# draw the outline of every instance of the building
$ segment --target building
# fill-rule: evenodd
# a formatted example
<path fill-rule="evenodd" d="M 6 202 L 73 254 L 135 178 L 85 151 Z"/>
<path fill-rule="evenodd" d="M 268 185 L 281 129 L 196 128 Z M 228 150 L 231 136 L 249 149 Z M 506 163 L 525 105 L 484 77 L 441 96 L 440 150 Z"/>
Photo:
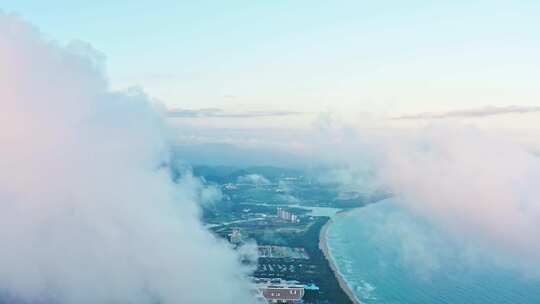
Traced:
<path fill-rule="evenodd" d="M 277 217 L 283 220 L 288 221 L 295 223 L 299 222 L 299 218 L 297 215 L 287 211 L 282 208 L 277 208 Z"/>
<path fill-rule="evenodd" d="M 270 286 L 262 290 L 262 296 L 266 299 L 268 303 L 277 303 L 290 304 L 301 303 L 302 299 L 304 295 L 304 290 L 303 286 L 299 285 L 300 286 L 291 286 L 287 287 L 279 286 Z"/>
<path fill-rule="evenodd" d="M 297 304 L 302 303 L 302 299 L 305 293 L 303 285 L 298 284 L 298 282 L 289 282 L 279 279 L 275 279 L 271 280 L 267 279 L 254 279 L 257 286 L 258 292 L 257 298 L 258 298 L 260 303 L 283 304 Z"/>

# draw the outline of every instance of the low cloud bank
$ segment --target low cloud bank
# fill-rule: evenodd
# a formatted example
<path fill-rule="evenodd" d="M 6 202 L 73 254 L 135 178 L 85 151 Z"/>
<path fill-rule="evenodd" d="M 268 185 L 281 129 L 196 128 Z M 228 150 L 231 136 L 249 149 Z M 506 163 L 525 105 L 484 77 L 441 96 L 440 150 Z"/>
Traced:
<path fill-rule="evenodd" d="M 270 182 L 269 180 L 263 176 L 259 174 L 246 174 L 248 175 L 244 175 L 237 178 L 237 182 L 243 184 L 263 185 L 267 185 L 271 183 Z"/>
<path fill-rule="evenodd" d="M 492 106 L 488 106 L 480 108 L 453 111 L 437 113 L 422 113 L 413 115 L 409 115 L 399 116 L 392 119 L 396 120 L 408 120 L 431 119 L 458 118 L 475 118 L 492 116 L 510 114 L 540 113 L 540 106 L 519 106 L 513 105 L 511 106 L 498 107 Z"/>
<path fill-rule="evenodd" d="M 540 246 L 536 240 L 540 230 L 540 158 L 514 142 L 470 126 L 453 123 L 449 124 L 435 124 L 419 129 L 391 129 L 387 128 L 365 129 L 339 126 L 326 130 L 328 140 L 320 140 L 310 146 L 313 152 L 326 162 L 335 164 L 327 174 L 327 178 L 335 182 L 339 182 L 349 189 L 355 189 L 362 192 L 380 190 L 392 193 L 400 206 L 431 224 L 466 250 L 483 252 L 503 267 L 510 268 L 528 275 L 540 275 Z M 391 229 L 408 229 L 397 225 Z"/>
<path fill-rule="evenodd" d="M 526 272 L 540 272 L 540 245 L 535 241 L 540 230 L 540 159 L 517 145 L 495 136 L 489 135 L 476 129 L 462 126 L 437 126 L 420 130 L 409 137 L 395 138 L 386 141 L 379 146 L 380 156 L 378 167 L 378 176 L 391 191 L 401 198 L 404 206 L 444 228 L 455 237 L 493 249 L 493 254 L 504 258 L 514 267 Z"/>
<path fill-rule="evenodd" d="M 241 264 L 238 257 L 225 242 L 216 240 L 200 223 L 198 199 L 212 199 L 220 193 L 206 193 L 192 181 L 173 183 L 168 165 L 170 161 L 168 130 L 158 112 L 141 91 L 116 92 L 110 91 L 104 72 L 103 56 L 84 43 L 73 43 L 65 47 L 45 40 L 37 30 L 14 16 L 0 13 L 0 147 L 0 221 L 3 227 L 0 231 L 0 297 L 24 302 L 73 303 L 252 303 L 248 283 L 244 278 L 247 270 Z"/>

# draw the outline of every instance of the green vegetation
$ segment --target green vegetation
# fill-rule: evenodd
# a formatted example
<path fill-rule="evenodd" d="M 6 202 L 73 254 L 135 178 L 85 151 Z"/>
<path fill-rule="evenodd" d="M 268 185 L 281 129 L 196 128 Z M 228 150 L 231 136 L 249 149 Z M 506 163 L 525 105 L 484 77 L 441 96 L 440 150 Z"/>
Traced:
<path fill-rule="evenodd" d="M 354 192 L 344 192 L 337 184 L 321 183 L 313 177 L 296 170 L 289 170 L 271 167 L 254 167 L 243 169 L 228 167 L 214 167 L 203 166 L 195 168 L 194 173 L 219 185 L 223 193 L 223 200 L 215 205 L 206 207 L 202 217 L 214 233 L 237 244 L 247 240 L 253 240 L 259 245 L 284 246 L 281 254 L 267 254 L 259 259 L 254 276 L 262 278 L 277 278 L 297 281 L 303 284 L 316 284 L 320 290 L 307 290 L 304 297 L 305 303 L 352 303 L 340 286 L 329 264 L 319 246 L 320 231 L 330 217 L 310 216 L 310 207 L 329 207 L 347 209 L 362 206 L 373 201 L 379 197 L 370 197 Z M 279 218 L 276 213 L 278 206 L 299 217 L 299 222 L 289 221 L 285 218 Z M 250 184 L 250 179 L 238 179 L 251 174 L 255 174 L 260 176 Z M 291 252 L 305 252 L 309 257 L 296 255 Z"/>
<path fill-rule="evenodd" d="M 339 285 L 330 266 L 323 253 L 319 248 L 319 233 L 323 226 L 329 219 L 328 217 L 317 217 L 308 225 L 308 229 L 298 233 L 283 233 L 277 232 L 275 236 L 278 241 L 274 243 L 263 236 L 256 234 L 250 234 L 259 244 L 272 245 L 281 245 L 285 244 L 291 247 L 304 247 L 310 257 L 310 260 L 290 259 L 260 259 L 258 268 L 254 275 L 261 277 L 280 277 L 287 280 L 296 280 L 306 284 L 313 283 L 320 287 L 320 291 L 307 291 L 304 299 L 306 302 L 327 300 L 331 303 L 352 303 L 348 297 Z M 274 267 L 274 272 L 268 271 L 268 266 L 265 271 L 261 271 L 261 265 L 282 265 L 286 266 L 286 271 L 282 271 L 278 268 Z M 289 271 L 292 269 L 296 270 L 293 272 Z"/>

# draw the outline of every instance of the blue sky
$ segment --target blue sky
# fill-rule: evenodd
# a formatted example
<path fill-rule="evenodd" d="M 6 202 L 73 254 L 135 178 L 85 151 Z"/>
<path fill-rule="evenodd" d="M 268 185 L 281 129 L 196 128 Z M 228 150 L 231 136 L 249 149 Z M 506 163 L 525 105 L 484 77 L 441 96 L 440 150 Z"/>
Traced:
<path fill-rule="evenodd" d="M 228 110 L 294 110 L 314 113 L 329 110 L 347 113 L 371 112 L 376 115 L 387 116 L 433 111 L 447 111 L 485 106 L 540 105 L 540 29 L 540 1 L 248 1 L 39 1 L 17 0 L 0 6 L 3 10 L 17 13 L 40 28 L 48 36 L 62 42 L 77 38 L 88 42 L 106 55 L 111 84 L 118 89 L 139 84 L 151 95 L 161 100 L 171 107 L 190 108 L 218 107 Z"/>

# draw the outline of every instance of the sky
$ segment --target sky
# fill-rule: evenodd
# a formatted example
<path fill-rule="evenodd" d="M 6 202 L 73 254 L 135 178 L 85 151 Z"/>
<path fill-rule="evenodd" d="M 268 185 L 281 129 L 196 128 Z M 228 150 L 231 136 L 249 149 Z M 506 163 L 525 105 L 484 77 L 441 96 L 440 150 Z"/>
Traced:
<path fill-rule="evenodd" d="M 537 84 L 540 74 L 540 20 L 540 3 L 536 1 L 388 1 L 123 1 L 72 1 L 64 0 L 42 1 L 19 0 L 1 4 L 3 10 L 20 14 L 25 20 L 38 25 L 42 32 L 61 43 L 75 39 L 86 41 L 106 56 L 109 80 L 114 88 L 141 86 L 151 96 L 161 101 L 171 108 L 192 109 L 216 108 L 231 112 L 260 111 L 295 111 L 304 113 L 286 121 L 285 125 L 295 125 L 295 121 L 308 121 L 321 112 L 334 111 L 352 120 L 357 119 L 359 113 L 369 113 L 378 117 L 390 117 L 428 112 L 443 112 L 490 106 L 540 106 L 540 89 Z"/>

